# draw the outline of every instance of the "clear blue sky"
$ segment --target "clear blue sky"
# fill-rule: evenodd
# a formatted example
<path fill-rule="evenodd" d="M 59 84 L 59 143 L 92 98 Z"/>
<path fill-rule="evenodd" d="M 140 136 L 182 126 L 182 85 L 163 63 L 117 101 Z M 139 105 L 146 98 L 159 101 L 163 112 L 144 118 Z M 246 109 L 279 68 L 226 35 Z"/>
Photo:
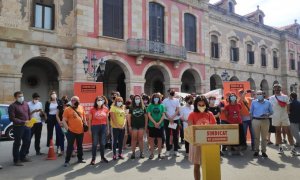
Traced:
<path fill-rule="evenodd" d="M 259 5 L 259 7 L 265 14 L 264 23 L 267 25 L 276 27 L 280 27 L 285 26 L 291 24 L 293 24 L 295 19 L 297 19 L 297 21 L 300 25 L 300 0 L 247 0 L 236 0 L 237 4 L 235 8 L 236 13 L 240 15 L 244 15 L 254 11 L 257 9 L 257 5 Z M 211 5 L 212 4 L 220 1 L 218 0 L 210 0 Z"/>

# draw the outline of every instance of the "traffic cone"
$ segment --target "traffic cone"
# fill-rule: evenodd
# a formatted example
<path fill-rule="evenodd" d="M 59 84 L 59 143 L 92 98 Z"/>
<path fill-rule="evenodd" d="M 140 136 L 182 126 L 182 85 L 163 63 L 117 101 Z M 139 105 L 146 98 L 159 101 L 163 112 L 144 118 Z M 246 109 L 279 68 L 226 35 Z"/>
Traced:
<path fill-rule="evenodd" d="M 56 156 L 54 149 L 53 142 L 52 138 L 50 141 L 50 144 L 48 152 L 48 157 L 45 159 L 50 160 L 56 160 L 57 159 Z"/>

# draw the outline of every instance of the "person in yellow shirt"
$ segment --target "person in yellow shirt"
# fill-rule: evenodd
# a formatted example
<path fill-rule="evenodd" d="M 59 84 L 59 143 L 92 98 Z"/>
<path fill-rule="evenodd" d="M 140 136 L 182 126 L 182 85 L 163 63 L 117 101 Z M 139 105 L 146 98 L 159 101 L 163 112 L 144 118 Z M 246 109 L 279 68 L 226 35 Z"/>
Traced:
<path fill-rule="evenodd" d="M 116 160 L 117 158 L 116 153 L 117 145 L 118 143 L 118 158 L 120 159 L 124 159 L 123 155 L 122 154 L 122 149 L 123 141 L 125 133 L 126 117 L 125 111 L 125 107 L 123 104 L 123 98 L 121 97 L 116 97 L 115 100 L 112 105 L 110 111 L 111 123 L 113 138 L 113 160 Z"/>

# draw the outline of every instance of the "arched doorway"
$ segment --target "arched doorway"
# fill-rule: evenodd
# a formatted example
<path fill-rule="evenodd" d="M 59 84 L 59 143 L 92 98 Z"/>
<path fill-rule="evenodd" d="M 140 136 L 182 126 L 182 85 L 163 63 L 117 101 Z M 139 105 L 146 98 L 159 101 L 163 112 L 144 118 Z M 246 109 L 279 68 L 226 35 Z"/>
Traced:
<path fill-rule="evenodd" d="M 248 78 L 248 80 L 246 81 L 250 82 L 250 89 L 252 90 L 256 90 L 256 87 L 255 82 L 252 78 Z"/>
<path fill-rule="evenodd" d="M 239 81 L 239 79 L 235 76 L 234 76 L 230 78 L 230 81 Z"/>
<path fill-rule="evenodd" d="M 261 90 L 265 92 L 267 97 L 269 96 L 269 88 L 267 80 L 263 79 L 261 82 L 260 87 Z"/>
<path fill-rule="evenodd" d="M 198 92 L 200 88 L 201 80 L 200 76 L 196 70 L 192 69 L 189 69 L 183 72 L 185 73 L 182 74 L 181 83 L 182 81 L 181 88 L 181 92 L 188 93 L 194 93 Z"/>
<path fill-rule="evenodd" d="M 222 80 L 220 76 L 215 74 L 211 76 L 210 79 L 210 90 L 221 89 L 223 89 Z"/>
<path fill-rule="evenodd" d="M 35 91 L 36 92 L 40 95 L 40 101 L 44 104 L 46 100 L 47 101 L 49 97 L 49 93 L 51 90 L 55 90 L 58 94 L 59 92 L 59 85 L 58 78 L 59 74 L 58 71 L 55 66 L 51 61 L 51 60 L 44 58 L 35 58 L 26 62 L 23 66 L 21 72 L 22 72 L 21 85 L 21 90 L 23 91 L 25 98 L 26 102 L 32 99 L 32 95 Z"/>
<path fill-rule="evenodd" d="M 107 60 L 106 62 L 105 71 L 103 77 L 99 76 L 97 80 L 98 81 L 103 81 L 103 91 L 105 96 L 109 98 L 112 91 L 119 91 L 122 98 L 123 96 L 124 102 L 128 94 L 126 94 L 126 87 L 125 78 L 126 80 L 125 74 L 121 66 L 115 62 L 113 61 Z"/>
<path fill-rule="evenodd" d="M 154 93 L 159 92 L 163 94 L 165 94 L 165 93 L 167 89 L 165 86 L 166 80 L 167 82 L 168 77 L 166 77 L 166 70 L 165 70 L 160 66 L 152 66 L 146 71 L 145 78 L 146 82 L 145 83 L 144 90 L 146 94 L 150 95 Z"/>

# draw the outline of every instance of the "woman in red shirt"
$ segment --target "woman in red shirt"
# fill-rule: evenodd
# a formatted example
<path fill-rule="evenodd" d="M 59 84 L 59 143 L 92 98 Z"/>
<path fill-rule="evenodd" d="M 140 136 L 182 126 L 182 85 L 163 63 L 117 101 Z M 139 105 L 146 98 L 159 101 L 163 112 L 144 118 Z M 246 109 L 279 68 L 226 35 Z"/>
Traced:
<path fill-rule="evenodd" d="M 231 146 L 227 146 L 228 150 L 228 154 L 231 155 L 233 150 L 237 151 L 240 155 L 243 155 L 242 151 L 241 153 L 242 146 L 245 146 L 246 144 L 243 127 L 242 121 L 241 112 L 242 107 L 241 104 L 237 103 L 237 97 L 233 92 L 229 97 L 229 104 L 225 106 L 225 114 L 227 119 L 224 121 L 222 121 L 222 124 L 238 124 L 239 126 L 239 140 L 240 144 L 239 145 Z"/>
<path fill-rule="evenodd" d="M 212 112 L 209 111 L 209 104 L 205 96 L 202 95 L 197 97 L 196 98 L 194 102 L 194 111 L 189 114 L 188 119 L 188 124 L 191 125 L 199 125 L 216 124 L 216 120 Z M 201 176 L 200 172 L 201 156 L 201 146 L 194 146 L 190 145 L 189 159 L 194 165 L 194 179 L 196 180 L 200 180 L 200 176 Z"/>
<path fill-rule="evenodd" d="M 105 96 L 97 96 L 94 102 L 94 107 L 90 110 L 89 117 L 89 124 L 90 126 L 89 131 L 92 136 L 92 159 L 90 164 L 93 165 L 95 164 L 96 155 L 98 142 L 100 142 L 100 148 L 101 162 L 109 163 L 108 162 L 108 160 L 104 157 L 104 153 L 106 141 L 106 135 L 109 134 L 108 121 L 109 109 L 107 108 L 107 104 L 108 102 Z"/>

